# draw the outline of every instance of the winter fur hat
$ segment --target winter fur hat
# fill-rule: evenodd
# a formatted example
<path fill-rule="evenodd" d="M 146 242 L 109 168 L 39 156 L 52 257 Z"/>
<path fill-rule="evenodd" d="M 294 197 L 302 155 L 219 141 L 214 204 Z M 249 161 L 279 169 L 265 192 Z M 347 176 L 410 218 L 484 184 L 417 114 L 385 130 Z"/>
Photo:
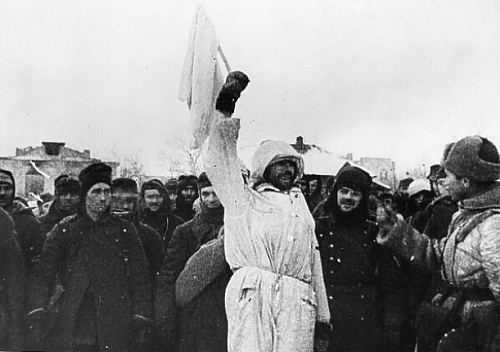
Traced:
<path fill-rule="evenodd" d="M 198 179 L 196 176 L 192 175 L 181 175 L 178 180 L 177 188 L 178 192 L 179 192 L 184 189 L 191 187 L 195 189 L 197 188 L 197 183 Z"/>
<path fill-rule="evenodd" d="M 437 164 L 430 166 L 430 171 L 428 176 L 426 177 L 431 181 L 435 181 L 437 176 L 437 175 L 442 168 L 441 165 Z"/>
<path fill-rule="evenodd" d="M 112 185 L 111 186 L 113 191 L 117 190 L 121 190 L 125 192 L 138 193 L 138 188 L 137 184 L 133 179 L 129 178 L 117 178 L 112 181 Z"/>
<path fill-rule="evenodd" d="M 72 177 L 68 175 L 64 174 L 62 174 L 55 179 L 54 184 L 55 194 L 58 195 L 68 193 L 73 193 L 80 194 L 81 190 L 81 186 L 79 181 L 76 177 Z"/>
<path fill-rule="evenodd" d="M 400 180 L 398 187 L 398 188 L 403 187 L 407 189 L 409 186 L 414 180 L 414 179 L 410 177 L 408 178 L 407 178 Z"/>
<path fill-rule="evenodd" d="M 143 196 L 145 191 L 148 190 L 158 190 L 159 194 L 163 196 L 165 195 L 166 191 L 162 182 L 158 179 L 151 179 L 144 183 L 141 188 L 141 196 Z"/>
<path fill-rule="evenodd" d="M 81 184 L 81 193 L 84 198 L 92 186 L 98 183 L 104 183 L 111 186 L 112 178 L 112 168 L 108 165 L 104 163 L 100 162 L 99 163 L 95 163 L 88 166 L 81 171 L 78 177 Z"/>
<path fill-rule="evenodd" d="M 206 173 L 204 172 L 203 172 L 199 175 L 197 183 L 198 189 L 200 192 L 203 188 L 212 186 L 212 185 Z"/>
<path fill-rule="evenodd" d="M 372 178 L 368 173 L 357 167 L 351 166 L 347 166 L 349 167 L 342 168 L 339 173 L 334 187 L 337 190 L 342 187 L 348 187 L 353 189 L 364 193 L 368 193 L 370 189 L 372 182 Z"/>
<path fill-rule="evenodd" d="M 172 192 L 174 193 L 177 191 L 178 183 L 177 179 L 173 178 L 169 178 L 165 183 L 165 188 L 168 192 Z"/>
<path fill-rule="evenodd" d="M 496 146 L 491 142 L 485 138 L 476 135 L 466 137 L 452 144 L 446 146 L 443 157 L 443 167 L 454 174 L 460 177 L 466 177 L 477 182 L 489 182 L 498 180 L 500 177 L 500 157 Z"/>
<path fill-rule="evenodd" d="M 342 214 L 338 202 L 337 193 L 340 188 L 345 187 L 353 189 L 362 193 L 362 199 L 357 209 L 348 216 L 360 216 L 366 218 L 369 212 L 368 203 L 369 193 L 372 182 L 371 176 L 363 170 L 354 166 L 348 166 L 341 169 L 338 174 L 334 185 L 332 191 L 326 201 L 324 207 L 325 213 Z"/>

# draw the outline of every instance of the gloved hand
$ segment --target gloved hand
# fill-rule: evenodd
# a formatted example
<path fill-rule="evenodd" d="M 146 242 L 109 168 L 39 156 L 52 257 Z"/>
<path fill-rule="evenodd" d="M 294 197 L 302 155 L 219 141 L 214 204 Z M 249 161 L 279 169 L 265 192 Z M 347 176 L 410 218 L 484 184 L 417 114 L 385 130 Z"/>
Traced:
<path fill-rule="evenodd" d="M 247 75 L 240 71 L 232 71 L 227 75 L 226 81 L 221 90 L 216 101 L 216 110 L 217 110 L 229 116 L 233 114 L 235 109 L 235 105 L 241 94 L 241 93 L 246 87 L 250 81 Z"/>
<path fill-rule="evenodd" d="M 44 340 L 46 332 L 46 326 L 45 311 L 39 311 L 27 317 L 27 328 L 26 337 L 29 350 L 44 350 Z"/>
<path fill-rule="evenodd" d="M 327 352 L 329 345 L 330 336 L 332 331 L 332 325 L 328 323 L 320 322 L 316 322 L 315 326 L 314 341 L 314 352 Z"/>
<path fill-rule="evenodd" d="M 134 319 L 132 324 L 133 328 L 133 334 L 134 338 L 133 343 L 133 351 L 144 352 L 148 352 L 152 350 L 154 337 L 153 329 L 153 325 L 152 321 L 141 319 Z"/>

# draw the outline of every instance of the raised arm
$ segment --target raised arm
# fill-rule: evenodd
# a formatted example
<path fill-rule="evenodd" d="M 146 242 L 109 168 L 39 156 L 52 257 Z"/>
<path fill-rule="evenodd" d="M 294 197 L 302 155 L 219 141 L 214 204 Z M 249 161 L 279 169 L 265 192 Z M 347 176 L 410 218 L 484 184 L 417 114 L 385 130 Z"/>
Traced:
<path fill-rule="evenodd" d="M 217 100 L 216 107 L 217 111 L 211 129 L 207 155 L 205 162 L 205 168 L 209 178 L 217 194 L 225 208 L 230 213 L 241 214 L 244 210 L 248 201 L 244 189 L 244 184 L 240 168 L 240 164 L 237 153 L 237 142 L 239 134 L 240 124 L 240 120 L 231 118 L 236 103 L 242 91 L 248 83 L 248 78 L 242 72 L 233 72 L 229 74 L 226 82 L 221 91 Z"/>

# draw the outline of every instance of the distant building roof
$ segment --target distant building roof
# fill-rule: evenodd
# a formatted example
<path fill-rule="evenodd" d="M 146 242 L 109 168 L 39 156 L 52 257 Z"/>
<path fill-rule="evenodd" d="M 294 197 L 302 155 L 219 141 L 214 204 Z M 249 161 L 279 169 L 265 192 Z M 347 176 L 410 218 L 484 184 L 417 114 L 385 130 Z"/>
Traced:
<path fill-rule="evenodd" d="M 302 155 L 304 162 L 304 174 L 327 175 L 336 176 L 340 169 L 347 165 L 358 167 L 374 177 L 373 182 L 383 188 L 391 189 L 391 187 L 377 180 L 375 173 L 357 164 L 351 160 L 341 157 L 339 157 L 328 151 L 314 144 L 303 144 L 303 137 L 299 136 L 296 140 L 296 143 L 291 145 L 296 151 Z"/>

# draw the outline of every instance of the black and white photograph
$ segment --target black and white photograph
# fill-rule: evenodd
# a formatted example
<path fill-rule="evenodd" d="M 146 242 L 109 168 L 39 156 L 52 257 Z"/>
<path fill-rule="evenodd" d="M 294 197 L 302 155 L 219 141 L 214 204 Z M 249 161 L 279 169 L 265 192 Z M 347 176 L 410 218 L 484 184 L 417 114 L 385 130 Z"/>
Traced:
<path fill-rule="evenodd" d="M 500 5 L 497 1 L 297 0 L 146 0 L 141 2 L 126 0 L 0 0 L 0 351 L 109 352 L 500 352 Z"/>

